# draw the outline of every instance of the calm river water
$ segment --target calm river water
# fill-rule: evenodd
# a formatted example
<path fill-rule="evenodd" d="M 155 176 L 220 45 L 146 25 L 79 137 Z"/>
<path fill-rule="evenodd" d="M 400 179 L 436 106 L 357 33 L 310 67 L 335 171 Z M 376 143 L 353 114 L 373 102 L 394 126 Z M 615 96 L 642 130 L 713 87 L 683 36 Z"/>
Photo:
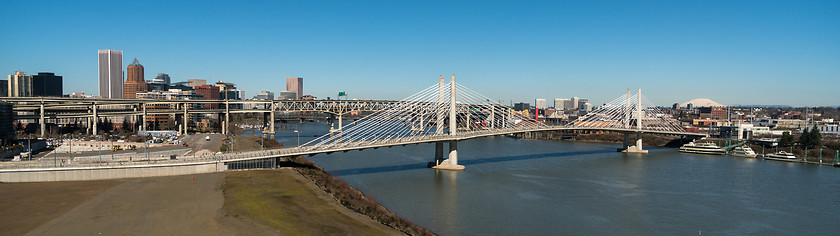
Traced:
<path fill-rule="evenodd" d="M 437 171 L 426 168 L 426 163 L 433 160 L 434 144 L 426 144 L 314 156 L 310 159 L 402 217 L 441 235 L 511 235 L 604 234 L 623 235 L 632 234 L 693 235 L 750 234 L 835 235 L 840 233 L 840 168 L 768 161 L 734 157 L 683 154 L 672 148 L 649 148 L 650 153 L 645 155 L 616 153 L 617 144 L 599 144 L 552 141 L 520 140 L 504 137 L 492 137 L 459 142 L 459 163 L 466 166 L 466 171 Z M 302 143 L 329 129 L 324 123 L 292 126 L 300 131 Z M 278 140 L 290 146 L 296 145 L 297 136 L 290 129 L 278 132 Z"/>

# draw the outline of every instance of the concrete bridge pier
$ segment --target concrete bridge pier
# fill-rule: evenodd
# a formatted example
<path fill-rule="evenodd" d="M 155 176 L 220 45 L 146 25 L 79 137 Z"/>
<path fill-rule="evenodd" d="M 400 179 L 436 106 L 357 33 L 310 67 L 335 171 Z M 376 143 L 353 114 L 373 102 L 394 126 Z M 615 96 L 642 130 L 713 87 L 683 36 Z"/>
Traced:
<path fill-rule="evenodd" d="M 443 159 L 443 142 L 435 142 L 436 148 L 435 162 L 432 168 L 440 170 L 464 170 L 466 166 L 458 165 L 457 160 L 457 141 L 449 141 L 449 150 L 448 159 Z"/>
<path fill-rule="evenodd" d="M 648 153 L 648 150 L 643 150 L 642 139 L 642 137 L 641 132 L 636 132 L 636 138 L 634 144 L 636 145 L 631 145 L 630 141 L 630 137 L 631 133 L 624 133 L 624 141 L 623 148 L 617 150 L 620 152 L 629 153 Z"/>

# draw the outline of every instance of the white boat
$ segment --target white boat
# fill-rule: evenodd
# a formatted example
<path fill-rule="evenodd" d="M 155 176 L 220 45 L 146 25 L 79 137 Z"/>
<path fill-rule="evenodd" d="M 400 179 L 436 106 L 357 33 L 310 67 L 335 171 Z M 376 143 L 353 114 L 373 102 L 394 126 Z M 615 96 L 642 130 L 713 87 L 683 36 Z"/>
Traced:
<path fill-rule="evenodd" d="M 746 146 L 739 146 L 734 148 L 732 152 L 730 153 L 732 156 L 745 157 L 755 158 L 757 155 L 750 147 Z"/>
<path fill-rule="evenodd" d="M 680 152 L 691 153 L 706 154 L 717 155 L 721 155 L 725 153 L 725 151 L 713 143 L 698 143 L 690 142 L 682 146 L 679 150 Z"/>
<path fill-rule="evenodd" d="M 784 159 L 796 159 L 796 158 L 793 154 L 783 151 L 778 151 L 780 152 L 766 155 L 767 158 Z"/>

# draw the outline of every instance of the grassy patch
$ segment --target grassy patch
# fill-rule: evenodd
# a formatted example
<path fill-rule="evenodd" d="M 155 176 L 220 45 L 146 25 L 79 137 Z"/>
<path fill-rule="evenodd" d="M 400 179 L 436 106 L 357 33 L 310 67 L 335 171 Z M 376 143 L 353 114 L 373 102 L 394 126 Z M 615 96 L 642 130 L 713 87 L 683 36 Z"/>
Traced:
<path fill-rule="evenodd" d="M 313 191 L 287 172 L 276 170 L 260 170 L 258 171 L 242 171 L 228 172 L 223 186 L 225 199 L 224 210 L 229 216 L 239 217 L 246 216 L 254 220 L 279 230 L 280 234 L 301 235 L 381 235 L 385 233 L 337 211 L 333 205 L 321 198 Z"/>
<path fill-rule="evenodd" d="M 324 172 L 322 168 L 314 165 L 314 163 L 300 156 L 290 159 L 298 167 L 294 168 L 305 177 L 313 182 L 320 188 L 331 195 L 343 205 L 348 208 L 367 216 L 376 221 L 409 235 L 433 235 L 433 233 L 414 224 L 407 220 L 395 215 L 382 206 L 359 191 L 351 187 L 342 180 Z"/>

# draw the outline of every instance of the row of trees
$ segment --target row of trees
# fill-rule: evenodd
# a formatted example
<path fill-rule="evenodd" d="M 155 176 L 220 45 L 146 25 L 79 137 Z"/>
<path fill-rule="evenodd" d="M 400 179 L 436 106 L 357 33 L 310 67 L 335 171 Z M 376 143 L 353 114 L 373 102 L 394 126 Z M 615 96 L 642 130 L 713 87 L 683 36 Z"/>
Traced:
<path fill-rule="evenodd" d="M 795 142 L 807 148 L 812 148 L 821 146 L 822 141 L 822 136 L 818 128 L 815 126 L 809 129 L 807 127 L 803 130 L 803 134 L 799 136 L 798 140 Z M 790 146 L 794 144 L 794 137 L 788 132 L 784 132 L 780 140 L 780 146 Z"/>

